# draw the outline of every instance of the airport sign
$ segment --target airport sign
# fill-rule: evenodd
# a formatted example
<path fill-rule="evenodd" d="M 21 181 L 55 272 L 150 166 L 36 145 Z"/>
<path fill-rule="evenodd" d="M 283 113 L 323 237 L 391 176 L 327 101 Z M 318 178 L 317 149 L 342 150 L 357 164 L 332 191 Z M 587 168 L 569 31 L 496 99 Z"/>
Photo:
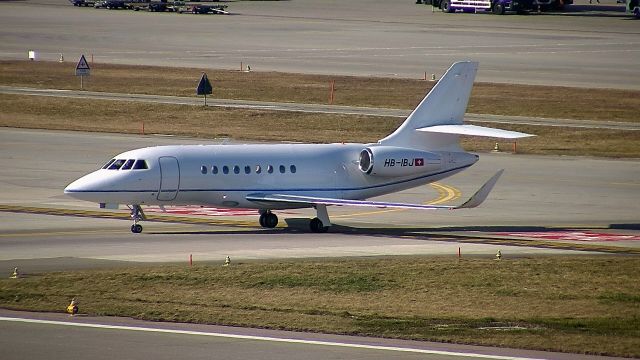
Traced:
<path fill-rule="evenodd" d="M 89 76 L 90 74 L 90 68 L 86 60 L 84 55 L 81 55 L 81 56 L 80 60 L 79 60 L 75 70 L 75 75 L 78 76 Z"/>

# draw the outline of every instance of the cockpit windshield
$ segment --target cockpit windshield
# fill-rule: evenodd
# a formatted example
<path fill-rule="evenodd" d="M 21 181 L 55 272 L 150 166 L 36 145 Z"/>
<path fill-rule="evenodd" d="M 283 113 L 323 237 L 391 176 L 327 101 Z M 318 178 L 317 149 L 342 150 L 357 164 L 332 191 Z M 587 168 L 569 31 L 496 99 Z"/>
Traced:
<path fill-rule="evenodd" d="M 122 159 L 118 159 L 112 163 L 108 168 L 110 170 L 116 170 L 120 169 L 125 162 L 127 160 Z"/>
<path fill-rule="evenodd" d="M 103 166 L 102 169 L 115 170 L 143 170 L 149 168 L 146 160 L 136 159 L 116 159 L 112 159 Z"/>

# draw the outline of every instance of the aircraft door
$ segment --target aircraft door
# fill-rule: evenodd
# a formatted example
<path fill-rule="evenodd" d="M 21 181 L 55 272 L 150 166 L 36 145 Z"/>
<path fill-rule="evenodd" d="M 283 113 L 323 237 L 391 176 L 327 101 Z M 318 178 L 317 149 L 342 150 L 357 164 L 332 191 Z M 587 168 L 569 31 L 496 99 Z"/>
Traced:
<path fill-rule="evenodd" d="M 176 198 L 179 190 L 180 178 L 180 170 L 178 160 L 174 157 L 160 157 L 159 160 L 161 177 L 160 188 L 158 192 L 157 199 L 161 201 L 170 201 Z"/>

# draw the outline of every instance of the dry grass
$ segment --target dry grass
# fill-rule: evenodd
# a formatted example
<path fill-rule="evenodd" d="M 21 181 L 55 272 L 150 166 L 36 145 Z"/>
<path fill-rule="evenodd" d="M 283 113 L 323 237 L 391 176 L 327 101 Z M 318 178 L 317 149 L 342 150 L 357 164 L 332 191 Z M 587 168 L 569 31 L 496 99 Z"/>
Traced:
<path fill-rule="evenodd" d="M 396 257 L 380 259 L 307 260 L 300 261 L 236 263 L 227 268 L 216 265 L 188 268 L 177 266 L 59 273 L 32 275 L 18 281 L 0 279 L 0 307 L 60 312 L 72 296 L 80 297 L 82 312 L 99 315 L 120 315 L 156 320 L 210 323 L 381 336 L 625 356 L 640 356 L 640 289 L 633 285 L 640 281 L 640 257 L 540 257 L 533 259 L 509 259 L 498 262 L 489 259 L 411 258 Z M 496 327 L 511 327 L 506 330 L 490 329 Z"/>
<path fill-rule="evenodd" d="M 198 107 L 194 106 L 139 103 L 24 96 L 0 94 L 0 126 L 68 130 L 133 133 L 139 133 L 143 120 L 146 133 L 172 134 L 207 138 L 226 137 L 248 140 L 283 140 L 320 143 L 329 142 L 373 142 L 389 134 L 401 123 L 402 119 L 374 117 L 285 112 L 278 112 Z M 640 157 L 640 131 L 626 131 L 575 129 L 562 129 L 549 127 L 505 126 L 500 127 L 514 130 L 535 133 L 537 137 L 519 140 L 518 153 L 606 156 L 611 157 Z M 462 141 L 468 151 L 490 151 L 495 143 L 491 140 L 473 138 Z M 500 148 L 510 151 L 513 144 L 503 141 Z"/>
<path fill-rule="evenodd" d="M 94 91 L 155 94 L 166 95 L 195 96 L 195 89 L 202 71 L 206 71 L 214 87 L 214 98 L 245 99 L 302 103 L 328 103 L 330 81 L 335 79 L 336 87 L 335 104 L 412 109 L 434 84 L 428 81 L 405 79 L 307 75 L 271 72 L 258 72 L 244 73 L 226 70 L 113 65 L 97 63 L 93 64 L 91 77 L 85 79 L 85 89 Z M 640 91 L 615 90 L 481 83 L 476 82 L 467 112 L 490 114 L 638 122 L 640 118 L 636 110 L 640 108 Z M 75 63 L 11 61 L 0 61 L 0 84 L 4 85 L 64 89 L 79 89 L 79 80 L 74 74 Z"/>

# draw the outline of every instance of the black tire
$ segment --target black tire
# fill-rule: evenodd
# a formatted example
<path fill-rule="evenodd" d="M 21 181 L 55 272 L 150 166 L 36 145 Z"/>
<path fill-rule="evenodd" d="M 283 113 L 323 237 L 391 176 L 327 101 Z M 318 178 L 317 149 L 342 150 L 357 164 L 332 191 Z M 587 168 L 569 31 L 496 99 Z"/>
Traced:
<path fill-rule="evenodd" d="M 320 219 L 316 217 L 311 220 L 309 224 L 310 230 L 315 233 L 323 233 L 327 232 L 329 227 L 325 226 L 324 225 Z"/>
<path fill-rule="evenodd" d="M 135 224 L 131 226 L 131 232 L 134 233 L 141 233 L 143 229 L 141 225 L 139 224 Z"/>
<path fill-rule="evenodd" d="M 264 219 L 265 221 L 265 217 L 267 213 L 262 213 L 259 218 L 259 222 L 260 226 L 265 227 L 266 227 L 265 224 Z"/>
<path fill-rule="evenodd" d="M 450 1 L 448 0 L 443 0 L 441 4 L 441 8 L 442 12 L 449 13 L 453 12 L 450 5 Z"/>
<path fill-rule="evenodd" d="M 264 222 L 264 226 L 268 228 L 274 228 L 276 227 L 278 223 L 278 219 L 276 215 L 272 213 L 266 213 L 265 215 Z"/>
<path fill-rule="evenodd" d="M 493 9 L 493 13 L 497 15 L 504 15 L 505 13 L 505 9 L 503 5 L 499 3 L 495 4 Z"/>

